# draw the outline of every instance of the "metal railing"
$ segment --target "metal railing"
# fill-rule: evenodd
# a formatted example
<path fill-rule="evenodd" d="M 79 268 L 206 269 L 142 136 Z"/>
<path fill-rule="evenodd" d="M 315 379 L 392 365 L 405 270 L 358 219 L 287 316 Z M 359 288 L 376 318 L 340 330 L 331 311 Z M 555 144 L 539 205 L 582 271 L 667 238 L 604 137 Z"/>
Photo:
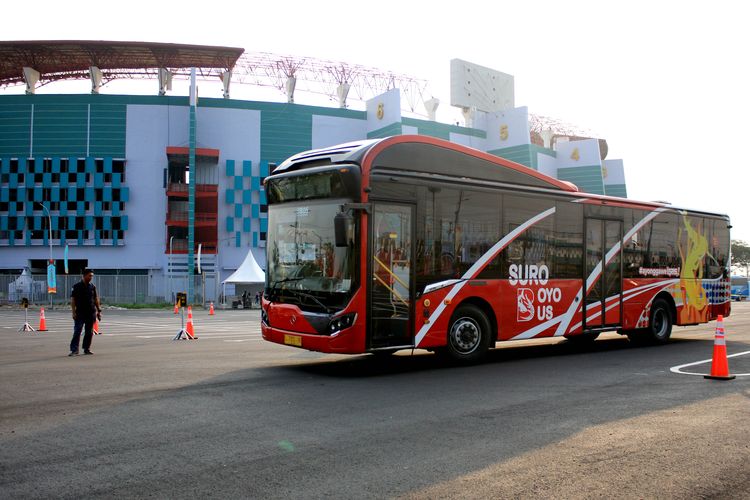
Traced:
<path fill-rule="evenodd" d="M 93 282 L 97 289 L 102 304 L 157 304 L 173 303 L 176 293 L 187 290 L 188 276 L 174 276 L 170 279 L 167 275 L 94 275 Z M 70 300 L 70 292 L 74 284 L 82 278 L 78 275 L 58 275 L 56 279 L 57 294 L 47 294 L 47 276 L 39 274 L 30 275 L 30 279 L 21 282 L 18 274 L 10 275 L 0 273 L 0 303 L 11 304 L 19 303 L 22 297 L 28 298 L 31 304 L 45 305 L 50 304 L 68 304 Z M 204 304 L 210 301 L 218 302 L 219 294 L 219 285 L 217 275 L 205 273 L 194 277 L 194 304 Z"/>

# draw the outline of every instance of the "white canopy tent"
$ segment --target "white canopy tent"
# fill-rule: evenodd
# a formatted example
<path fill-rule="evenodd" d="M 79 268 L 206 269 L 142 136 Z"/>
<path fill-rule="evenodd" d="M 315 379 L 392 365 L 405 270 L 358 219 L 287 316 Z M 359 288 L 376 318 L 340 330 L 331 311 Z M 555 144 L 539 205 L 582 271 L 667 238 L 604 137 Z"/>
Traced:
<path fill-rule="evenodd" d="M 253 255 L 252 250 L 249 250 L 243 262 L 237 270 L 225 280 L 224 279 L 223 284 L 231 283 L 238 284 L 250 284 L 265 283 L 265 274 L 258 264 Z"/>
<path fill-rule="evenodd" d="M 223 300 L 226 301 L 226 285 L 229 284 L 235 285 L 239 284 L 241 285 L 260 284 L 265 283 L 265 274 L 258 264 L 251 250 L 249 250 L 244 260 L 238 269 L 225 280 L 222 282 L 223 288 Z"/>

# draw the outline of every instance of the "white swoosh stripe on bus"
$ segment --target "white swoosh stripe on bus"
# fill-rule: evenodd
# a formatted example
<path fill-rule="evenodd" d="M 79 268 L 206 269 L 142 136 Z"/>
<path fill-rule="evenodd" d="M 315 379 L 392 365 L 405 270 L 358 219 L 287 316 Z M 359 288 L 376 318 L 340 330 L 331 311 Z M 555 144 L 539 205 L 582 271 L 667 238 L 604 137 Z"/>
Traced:
<path fill-rule="evenodd" d="M 650 213 L 631 228 L 622 239 L 622 242 L 619 242 L 607 253 L 605 258 L 607 263 L 620 251 L 621 245 L 629 241 L 638 230 L 660 213 L 668 209 L 664 207 L 660 207 Z M 578 291 L 575 298 L 572 302 L 568 309 L 560 318 L 559 325 L 554 336 L 560 336 L 566 334 L 573 317 L 582 305 L 582 296 L 583 286 Z M 600 261 L 588 277 L 586 281 L 586 290 L 588 291 L 598 278 L 601 273 L 602 267 L 602 262 Z M 523 332 L 511 338 L 511 340 L 530 338 L 527 332 Z M 547 322 L 552 326 L 557 318 Z"/>
<path fill-rule="evenodd" d="M 478 259 L 465 273 L 462 277 L 462 281 L 454 285 L 446 297 L 429 317 L 429 322 L 422 326 L 415 337 L 414 346 L 418 347 L 420 343 L 426 335 L 431 327 L 438 319 L 446 308 L 445 300 L 452 300 L 457 294 L 466 284 L 468 279 L 472 279 L 478 275 L 491 260 L 511 242 L 515 239 L 527 229 L 547 217 L 555 213 L 556 208 L 552 207 L 530 219 L 509 233 Z"/>
<path fill-rule="evenodd" d="M 669 210 L 665 207 L 660 207 L 651 212 L 633 226 L 623 238 L 621 244 L 619 241 L 606 255 L 606 260 L 607 264 L 616 254 L 615 249 L 619 252 L 620 246 L 628 241 L 647 223 L 664 211 Z M 583 301 L 583 286 L 578 292 L 576 298 L 566 312 L 554 336 L 561 336 L 568 332 L 568 328 L 574 315 L 582 305 Z M 587 292 L 599 276 L 602 269 L 602 262 L 600 261 L 586 280 L 586 290 Z"/>
<path fill-rule="evenodd" d="M 518 340 L 529 339 L 534 337 L 545 330 L 561 322 L 566 315 L 561 315 L 554 318 L 521 333 L 509 340 Z M 662 282 L 644 285 L 628 291 L 623 295 L 623 303 L 633 298 L 654 288 L 665 287 L 670 286 L 679 280 L 670 280 L 668 283 Z M 602 312 L 598 311 L 588 319 L 592 319 L 599 316 Z M 583 323 L 580 322 L 569 329 L 573 331 Z M 607 307 L 607 311 L 618 304 L 616 303 Z M 607 298 L 607 301 L 612 300 L 615 296 Z M 555 336 L 559 336 L 556 331 Z"/>
<path fill-rule="evenodd" d="M 647 290 L 643 290 L 636 294 L 632 294 L 623 297 L 623 303 L 631 299 L 640 294 L 655 288 L 660 288 L 664 289 L 678 282 L 680 280 L 670 280 L 667 282 L 661 282 L 654 286 L 650 286 Z M 587 321 L 590 321 L 596 318 L 601 316 L 601 311 L 596 311 L 596 312 L 587 317 Z M 605 308 L 605 311 L 608 311 L 618 306 L 620 301 L 616 301 L 611 304 Z M 569 331 L 574 331 L 578 328 L 582 326 L 582 322 L 578 322 L 577 324 L 571 327 Z M 618 296 L 614 296 L 606 299 L 608 301 Z"/>

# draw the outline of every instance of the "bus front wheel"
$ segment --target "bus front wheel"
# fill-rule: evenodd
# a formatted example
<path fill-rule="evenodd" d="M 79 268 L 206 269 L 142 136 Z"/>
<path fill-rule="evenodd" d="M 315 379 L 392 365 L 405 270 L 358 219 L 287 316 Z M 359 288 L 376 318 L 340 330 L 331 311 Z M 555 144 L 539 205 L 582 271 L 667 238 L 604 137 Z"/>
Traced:
<path fill-rule="evenodd" d="M 447 340 L 447 344 L 443 351 L 447 358 L 455 362 L 466 364 L 477 362 L 486 354 L 490 344 L 490 323 L 485 314 L 476 306 L 469 304 L 465 304 L 458 307 L 452 317 Z"/>

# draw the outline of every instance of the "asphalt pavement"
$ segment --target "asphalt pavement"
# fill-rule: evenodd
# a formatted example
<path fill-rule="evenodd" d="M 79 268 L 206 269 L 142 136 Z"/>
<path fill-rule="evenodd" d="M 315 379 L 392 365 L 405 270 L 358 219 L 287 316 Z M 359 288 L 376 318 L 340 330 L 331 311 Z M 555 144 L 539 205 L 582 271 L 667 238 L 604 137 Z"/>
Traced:
<path fill-rule="evenodd" d="M 672 343 L 657 347 L 635 347 L 618 334 L 606 334 L 586 349 L 557 338 L 499 344 L 484 363 L 469 367 L 444 366 L 439 358 L 427 352 L 401 352 L 385 361 L 371 356 L 326 355 L 268 343 L 260 337 L 259 311 L 195 311 L 196 341 L 172 341 L 181 321 L 169 311 L 106 311 L 90 356 L 66 357 L 73 324 L 68 310 L 46 311 L 48 332 L 18 333 L 24 317 L 20 309 L 0 308 L 0 491 L 4 498 L 41 497 L 74 498 L 150 497 L 287 498 L 613 498 L 750 498 L 750 303 L 742 303 L 725 322 L 730 370 L 740 376 L 728 383 L 703 379 L 711 364 L 699 363 L 675 372 L 669 369 L 711 359 L 715 323 L 674 330 Z M 30 315 L 32 325 L 38 326 L 36 312 Z"/>

